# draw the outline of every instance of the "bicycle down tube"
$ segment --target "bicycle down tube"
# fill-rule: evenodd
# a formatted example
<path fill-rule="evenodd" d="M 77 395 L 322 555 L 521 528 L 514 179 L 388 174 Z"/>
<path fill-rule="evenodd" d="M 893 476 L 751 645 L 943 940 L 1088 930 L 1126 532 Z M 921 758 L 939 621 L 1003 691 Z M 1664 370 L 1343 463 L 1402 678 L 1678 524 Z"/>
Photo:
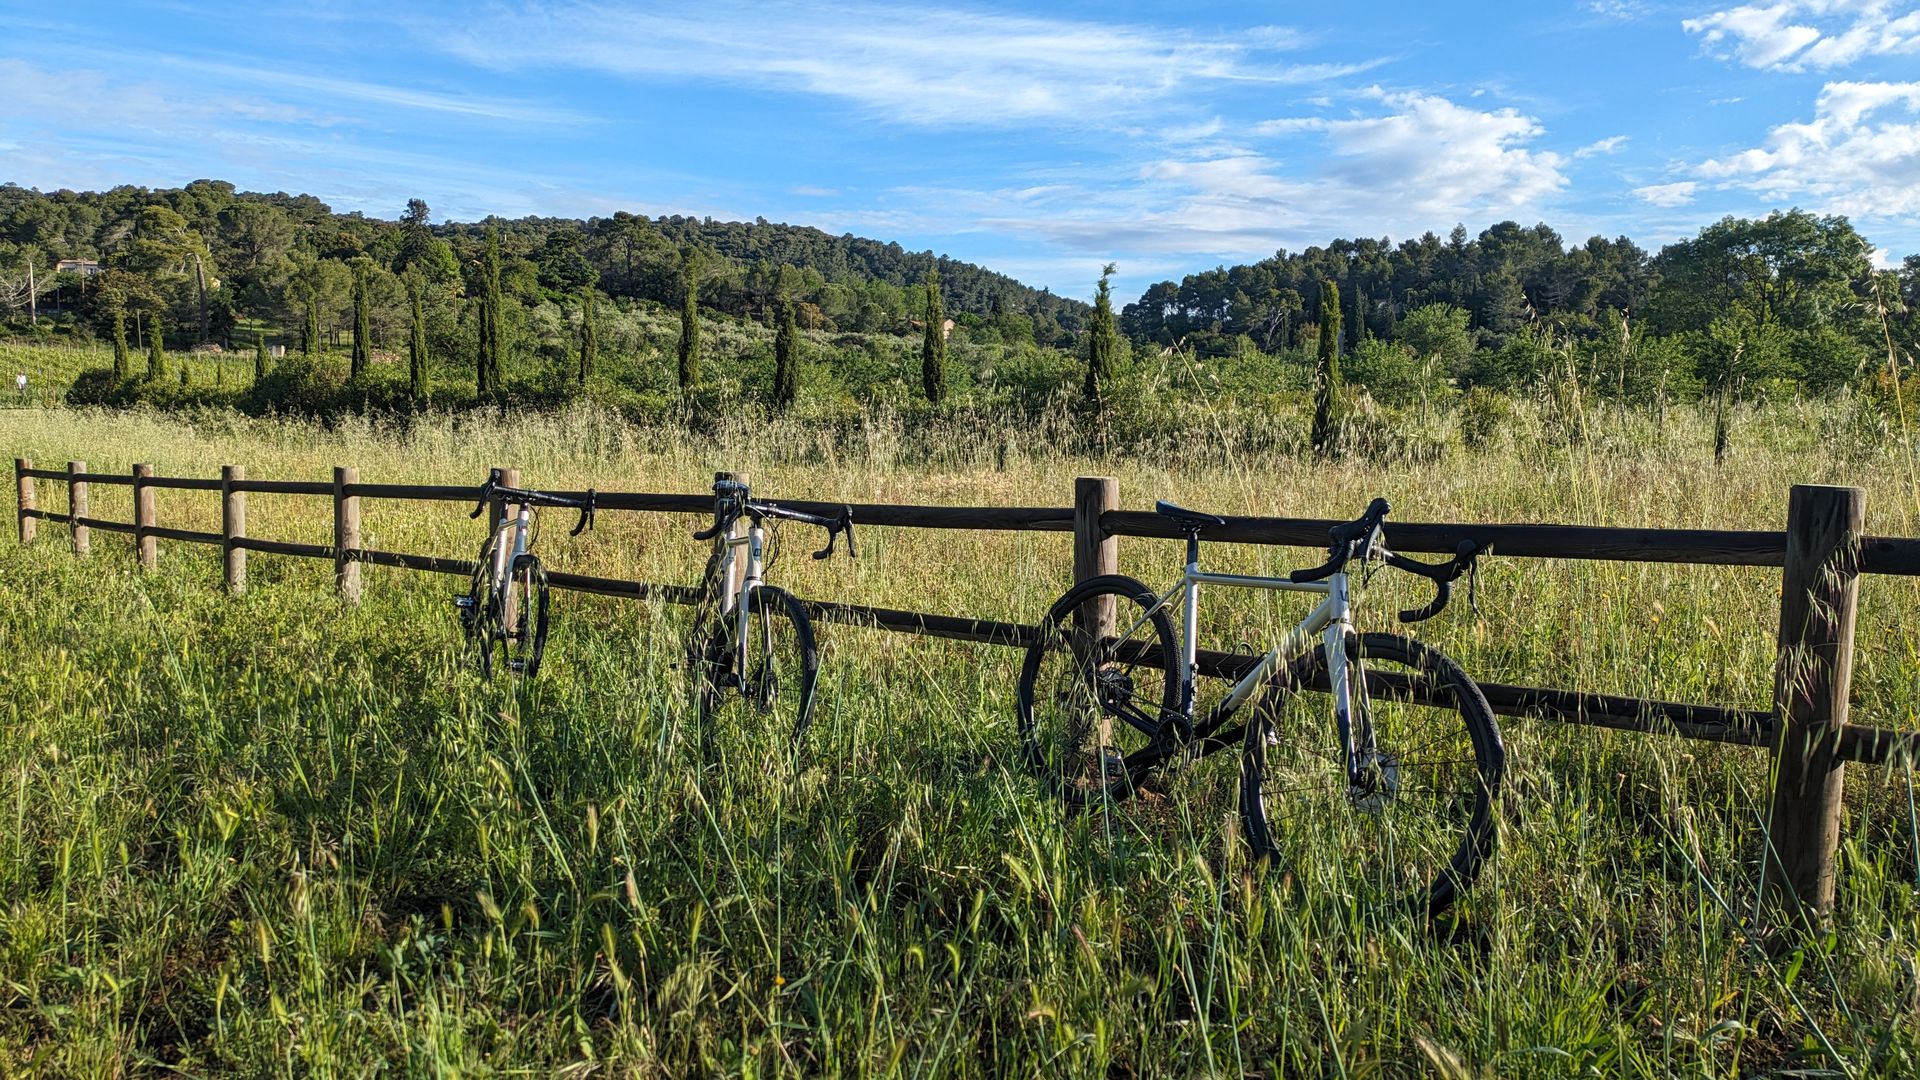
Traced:
<path fill-rule="evenodd" d="M 1282 577 L 1204 572 L 1198 562 L 1198 537 L 1189 537 L 1187 560 L 1180 581 L 1159 597 L 1157 602 L 1118 638 L 1127 641 L 1153 614 L 1180 598 L 1182 611 L 1181 642 L 1184 679 L 1180 712 L 1191 719 L 1194 713 L 1198 668 L 1198 603 L 1201 584 L 1320 595 L 1324 598 L 1297 624 L 1288 630 L 1234 686 L 1214 711 L 1223 720 L 1251 699 L 1281 660 L 1306 651 L 1314 635 L 1321 635 L 1326 645 L 1337 732 L 1346 757 L 1345 768 L 1351 781 L 1358 782 L 1363 767 L 1365 731 L 1356 742 L 1352 721 L 1351 687 L 1347 675 L 1346 640 L 1353 630 L 1347 574 L 1337 573 L 1321 581 L 1298 582 Z"/>

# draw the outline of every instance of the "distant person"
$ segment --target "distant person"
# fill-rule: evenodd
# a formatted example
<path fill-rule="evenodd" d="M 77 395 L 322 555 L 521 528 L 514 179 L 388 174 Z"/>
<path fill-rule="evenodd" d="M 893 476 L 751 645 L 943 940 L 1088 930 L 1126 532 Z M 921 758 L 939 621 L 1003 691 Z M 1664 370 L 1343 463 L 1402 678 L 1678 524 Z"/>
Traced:
<path fill-rule="evenodd" d="M 20 397 L 25 398 L 28 390 L 28 376 L 23 373 L 17 373 L 15 381 L 17 392 Z"/>

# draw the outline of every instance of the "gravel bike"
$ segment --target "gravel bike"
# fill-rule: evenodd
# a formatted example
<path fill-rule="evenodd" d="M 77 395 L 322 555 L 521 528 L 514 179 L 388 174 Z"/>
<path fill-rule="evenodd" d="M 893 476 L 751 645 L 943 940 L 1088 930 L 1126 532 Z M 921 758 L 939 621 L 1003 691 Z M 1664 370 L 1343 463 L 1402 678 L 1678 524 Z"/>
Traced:
<path fill-rule="evenodd" d="M 464 635 L 484 679 L 493 677 L 496 649 L 508 673 L 530 680 L 539 670 L 548 631 L 549 595 L 546 572 L 531 550 L 535 536 L 533 506 L 573 507 L 581 513 L 570 535 L 577 536 L 593 526 L 596 496 L 590 488 L 581 499 L 502 485 L 500 469 L 493 469 L 481 489 L 471 517 L 478 518 L 495 502 L 518 509 L 496 521 L 476 560 L 469 592 L 453 599 Z"/>
<path fill-rule="evenodd" d="M 1376 498 L 1359 519 L 1333 526 L 1327 562 L 1279 577 L 1204 572 L 1199 563 L 1200 534 L 1227 521 L 1160 501 L 1155 509 L 1186 535 L 1186 563 L 1180 581 L 1159 594 L 1131 577 L 1107 574 L 1078 584 L 1053 605 L 1026 655 L 1018 688 L 1019 729 L 1028 765 L 1074 807 L 1129 795 L 1156 769 L 1239 745 L 1239 811 L 1254 856 L 1284 867 L 1299 881 L 1349 896 L 1367 907 L 1402 906 L 1437 914 L 1473 881 L 1494 843 L 1493 806 L 1505 766 L 1502 736 L 1482 692 L 1455 662 L 1414 638 L 1354 631 L 1351 563 L 1387 565 L 1431 580 L 1437 591 L 1427 606 L 1398 613 L 1406 624 L 1431 618 L 1446 607 L 1455 580 L 1473 574 L 1482 546 L 1466 540 L 1445 563 L 1422 563 L 1387 550 L 1383 527 L 1390 504 Z M 1317 606 L 1262 656 L 1229 658 L 1233 687 L 1203 716 L 1195 716 L 1200 589 L 1203 584 L 1319 595 Z M 1181 608 L 1184 634 L 1177 635 L 1169 612 Z M 1104 623 L 1112 635 L 1091 632 Z"/>
<path fill-rule="evenodd" d="M 701 726 L 702 746 L 710 753 L 718 715 L 730 700 L 771 719 L 777 728 L 789 729 L 792 746 L 800 746 L 810 723 L 819 659 L 810 620 L 799 600 L 763 579 L 769 560 L 767 519 L 796 521 L 828 530 L 827 547 L 812 554 L 815 560 L 829 559 L 841 534 L 845 534 L 848 557 L 856 557 L 851 508 L 843 508 L 838 517 L 826 517 L 751 498 L 749 485 L 722 473 L 713 484 L 714 518 L 710 527 L 694 532 L 694 540 L 714 542 L 697 600 L 688 657 Z M 742 517 L 749 519 L 744 533 L 735 529 Z"/>

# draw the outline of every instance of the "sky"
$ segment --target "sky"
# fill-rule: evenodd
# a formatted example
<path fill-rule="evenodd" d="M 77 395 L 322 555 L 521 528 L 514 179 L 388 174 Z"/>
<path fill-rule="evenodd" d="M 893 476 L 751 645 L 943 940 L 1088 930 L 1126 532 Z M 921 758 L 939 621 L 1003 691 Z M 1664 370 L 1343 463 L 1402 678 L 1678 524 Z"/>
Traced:
<path fill-rule="evenodd" d="M 1572 244 L 1598 232 L 1656 248 L 1720 218 L 1794 207 L 1850 217 L 1888 265 L 1920 249 L 1920 0 L 1784 0 L 1729 6 L 1726 1 L 1574 0 L 1564 3 L 1057 3 L 578 2 L 421 4 L 410 0 L 136 4 L 0 2 L 0 179 L 46 190 L 229 180 L 244 190 L 307 191 L 340 210 L 396 218 L 409 197 L 425 198 L 437 220 L 532 215 L 678 214 L 791 222 L 934 250 L 1073 296 L 1087 296 L 1108 261 L 1122 298 L 1156 281 L 1357 235 L 1400 239 L 1509 220 L 1548 223 Z"/>

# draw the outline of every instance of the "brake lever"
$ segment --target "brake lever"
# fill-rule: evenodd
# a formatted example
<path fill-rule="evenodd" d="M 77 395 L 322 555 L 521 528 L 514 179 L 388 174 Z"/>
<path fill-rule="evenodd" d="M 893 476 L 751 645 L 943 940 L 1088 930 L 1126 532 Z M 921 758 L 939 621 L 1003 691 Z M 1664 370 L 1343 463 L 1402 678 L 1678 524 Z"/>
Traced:
<path fill-rule="evenodd" d="M 486 509 L 490 497 L 497 486 L 500 475 L 500 469 L 491 469 L 488 479 L 481 487 L 475 507 L 469 516 L 475 519 L 479 518 Z"/>
<path fill-rule="evenodd" d="M 592 528 L 595 512 L 595 502 L 596 494 L 594 489 L 589 488 L 585 495 L 584 504 L 581 508 L 579 519 L 569 535 L 577 538 L 582 532 Z"/>
<path fill-rule="evenodd" d="M 857 559 L 853 528 L 853 519 L 850 507 L 845 507 L 837 522 L 828 528 L 829 540 L 825 548 L 811 554 L 814 560 L 823 560 L 831 557 L 835 544 L 842 532 L 846 535 L 848 556 Z"/>

